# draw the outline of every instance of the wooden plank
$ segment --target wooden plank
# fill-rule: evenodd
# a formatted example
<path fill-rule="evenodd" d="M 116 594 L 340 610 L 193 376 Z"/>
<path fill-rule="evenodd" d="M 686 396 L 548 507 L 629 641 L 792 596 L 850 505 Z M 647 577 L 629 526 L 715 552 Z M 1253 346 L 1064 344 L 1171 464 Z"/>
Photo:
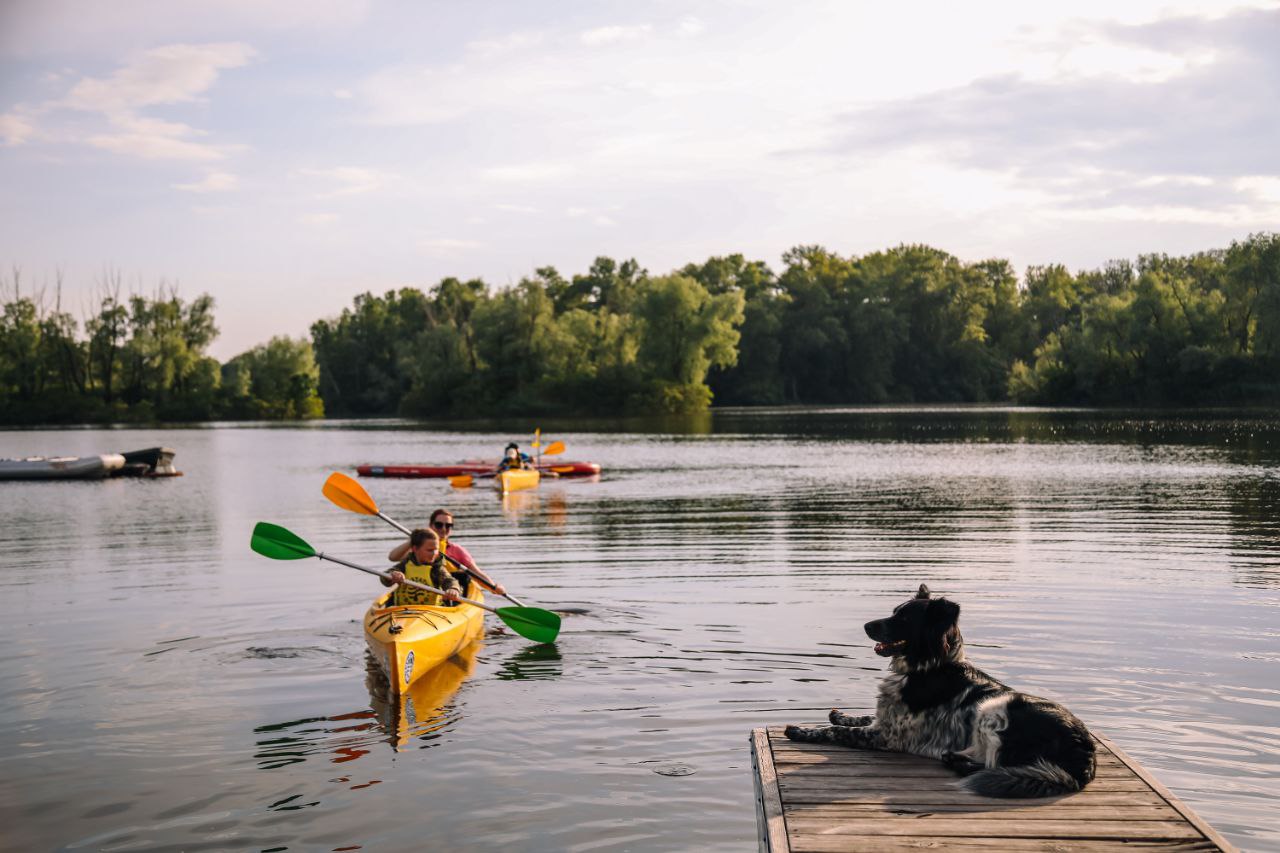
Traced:
<path fill-rule="evenodd" d="M 822 778 L 859 776 L 876 778 L 901 777 L 937 778 L 958 782 L 963 778 L 937 761 L 923 765 L 909 764 L 881 765 L 866 763 L 848 763 L 826 762 L 796 763 L 782 760 L 775 751 L 774 756 L 775 768 L 780 776 Z M 1098 768 L 1095 780 L 1133 779 L 1134 775 L 1126 766 L 1118 765 Z"/>
<path fill-rule="evenodd" d="M 888 766 L 941 766 L 937 760 L 903 753 L 880 753 L 843 748 L 839 752 L 813 748 L 817 745 L 783 744 L 773 742 L 772 746 L 776 763 L 819 763 Z M 1115 768 L 1131 769 L 1115 755 L 1098 753 L 1096 761 L 1099 770 Z"/>
<path fill-rule="evenodd" d="M 978 837 L 994 840 L 1012 838 L 1091 839 L 1202 839 L 1201 832 L 1183 820 L 1161 821 L 1144 821 L 1089 819 L 1003 820 L 978 817 L 964 820 L 951 815 L 926 817 L 903 817 L 896 819 L 869 817 L 837 821 L 804 818 L 794 815 L 787 819 L 788 833 L 794 838 L 810 835 L 901 836 Z"/>
<path fill-rule="evenodd" d="M 881 815 L 888 819 L 923 815 L 944 814 L 958 818 L 978 816 L 995 819 L 1004 818 L 1029 819 L 1083 819 L 1095 817 L 1110 819 L 1161 820 L 1178 820 L 1180 813 L 1164 802 L 1140 804 L 1105 805 L 1066 800 L 1052 804 L 1028 803 L 1016 801 L 976 805 L 972 803 L 929 803 L 892 805 L 860 803 L 826 803 L 816 804 L 784 803 L 783 810 L 788 817 L 795 815 L 809 818 L 818 817 L 834 820 L 870 815 Z"/>
<path fill-rule="evenodd" d="M 787 804 L 832 805 L 853 804 L 909 805 L 930 804 L 968 804 L 976 809 L 1010 803 L 1008 799 L 979 797 L 964 791 L 945 792 L 935 791 L 909 791 L 887 792 L 878 790 L 844 791 L 828 788 L 791 791 L 783 800 Z M 1166 803 L 1156 793 L 1148 792 L 1098 792 L 1077 794 L 1067 798 L 1024 800 L 1014 801 L 1028 804 L 1045 805 L 1078 800 L 1083 805 L 1138 805 L 1157 806 Z"/>
<path fill-rule="evenodd" d="M 759 845 L 762 851 L 773 853 L 788 853 L 790 846 L 776 773 L 774 768 L 772 750 L 768 737 L 763 729 L 754 729 L 751 734 L 752 753 L 757 792 L 758 826 L 760 833 Z"/>
<path fill-rule="evenodd" d="M 925 836 L 913 837 L 806 836 L 794 842 L 792 849 L 795 853 L 900 853 L 904 851 L 990 851 L 993 843 L 988 839 Z M 1001 839 L 998 843 L 1000 853 L 1207 853 L 1219 849 L 1207 840 L 1170 840 L 1136 841 L 1026 839 Z"/>
<path fill-rule="evenodd" d="M 1228 842 L 1193 810 L 1179 799 L 1161 783 L 1147 772 L 1144 767 L 1104 736 L 1095 733 L 1096 739 L 1127 765 L 1132 771 L 1170 804 L 1174 808 L 1181 813 L 1183 817 L 1209 840 L 1227 853 L 1236 853 L 1236 848 Z"/>
<path fill-rule="evenodd" d="M 789 792 L 785 797 L 785 804 L 829 805 L 856 804 L 875 804 L 893 806 L 929 804 L 955 804 L 968 805 L 974 808 L 983 808 L 1010 803 L 1009 799 L 979 797 L 967 792 L 910 791 L 886 792 L 878 790 L 844 791 L 838 789 L 824 788 Z M 1066 798 L 1023 800 L 1013 801 L 1034 805 L 1046 805 L 1078 800 L 1082 806 L 1125 805 L 1159 806 L 1166 802 L 1154 792 L 1086 792 Z"/>
<path fill-rule="evenodd" d="M 814 776 L 804 777 L 788 776 L 779 778 L 779 784 L 783 790 L 813 787 L 848 790 L 864 790 L 893 791 L 911 790 L 962 791 L 957 777 L 876 777 L 867 775 L 849 777 L 837 780 L 827 780 Z M 1097 780 L 1089 783 L 1081 793 L 1093 791 L 1150 791 L 1150 785 L 1136 776 Z"/>
<path fill-rule="evenodd" d="M 1046 853 L 1050 851 L 1185 851 L 1234 850 L 1221 836 L 1106 738 L 1097 736 L 1097 777 L 1079 793 L 1044 799 L 1006 799 L 978 797 L 959 787 L 960 778 L 937 761 L 908 754 L 851 749 L 831 744 L 795 743 L 785 738 L 779 725 L 764 729 L 758 749 L 768 749 L 771 779 L 776 790 L 789 846 L 774 848 L 817 853 L 871 850 L 992 849 Z"/>

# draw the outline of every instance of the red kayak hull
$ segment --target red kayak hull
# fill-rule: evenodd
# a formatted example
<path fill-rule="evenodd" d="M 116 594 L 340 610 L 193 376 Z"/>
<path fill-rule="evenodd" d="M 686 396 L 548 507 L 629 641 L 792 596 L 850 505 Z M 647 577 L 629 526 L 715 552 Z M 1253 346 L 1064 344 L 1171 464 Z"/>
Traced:
<path fill-rule="evenodd" d="M 447 466 L 413 465 L 374 465 L 368 464 L 357 466 L 359 476 L 372 477 L 419 478 L 442 478 L 466 474 L 492 474 L 497 464 L 478 461 L 468 461 Z M 543 472 L 554 471 L 562 477 L 580 477 L 598 475 L 602 469 L 599 464 L 588 462 L 560 461 L 545 460 L 537 467 Z"/>

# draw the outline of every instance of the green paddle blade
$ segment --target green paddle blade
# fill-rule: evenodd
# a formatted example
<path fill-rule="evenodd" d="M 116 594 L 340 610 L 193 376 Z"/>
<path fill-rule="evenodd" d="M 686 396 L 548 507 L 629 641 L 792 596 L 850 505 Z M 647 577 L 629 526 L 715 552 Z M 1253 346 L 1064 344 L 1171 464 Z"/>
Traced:
<path fill-rule="evenodd" d="M 494 611 L 510 628 L 525 638 L 541 643 L 554 643 L 560 629 L 561 617 L 555 613 L 543 609 L 531 607 L 502 607 Z"/>
<path fill-rule="evenodd" d="M 254 529 L 251 538 L 251 548 L 258 553 L 273 559 L 288 560 L 307 558 L 316 556 L 315 550 L 306 542 L 285 528 L 265 522 L 258 522 Z"/>

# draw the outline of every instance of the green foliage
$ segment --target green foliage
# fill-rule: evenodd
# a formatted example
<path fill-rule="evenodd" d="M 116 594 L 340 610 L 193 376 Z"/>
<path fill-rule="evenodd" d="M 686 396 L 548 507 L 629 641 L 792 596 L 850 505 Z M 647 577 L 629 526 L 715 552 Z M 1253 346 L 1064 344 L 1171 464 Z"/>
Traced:
<path fill-rule="evenodd" d="M 1257 234 L 1218 250 L 1178 258 L 1155 254 L 1075 273 L 1058 264 L 1029 266 L 1021 282 L 1005 259 L 965 262 L 930 246 L 907 245 L 847 258 L 820 246 L 799 246 L 784 254 L 779 272 L 737 253 L 713 258 L 653 277 L 633 260 L 595 259 L 586 273 L 567 276 L 543 266 L 511 287 L 492 291 L 483 281 L 446 278 L 427 292 L 411 288 L 358 296 L 338 317 L 314 322 L 311 342 L 276 337 L 220 366 L 204 352 L 217 333 L 209 296 L 186 302 L 170 291 L 120 300 L 117 277 L 78 334 L 77 321 L 39 293 L 23 293 L 16 278 L 0 309 L 0 422 L 233 418 L 301 418 L 340 415 L 462 416 L 564 412 L 661 414 L 703 411 L 712 404 L 849 403 L 1012 400 L 1029 403 L 1113 405 L 1138 404 L 1272 403 L 1280 399 L 1280 234 Z"/>
<path fill-rule="evenodd" d="M 118 277 L 110 273 L 98 309 L 85 320 L 83 339 L 74 318 L 60 310 L 57 298 L 49 307 L 42 290 L 24 294 L 15 273 L 11 297 L 0 306 L 0 423 L 26 423 L 194 421 L 222 418 L 307 418 L 323 416 L 323 405 L 317 393 L 318 373 L 309 342 L 279 338 L 234 358 L 224 367 L 205 353 L 217 334 L 213 299 L 204 294 L 189 302 L 163 286 L 153 298 L 137 294 L 120 300 Z"/>
<path fill-rule="evenodd" d="M 221 367 L 222 410 L 228 417 L 260 419 L 306 419 L 323 417 L 324 407 L 318 394 L 319 374 L 310 341 L 280 336 L 235 357 Z"/>

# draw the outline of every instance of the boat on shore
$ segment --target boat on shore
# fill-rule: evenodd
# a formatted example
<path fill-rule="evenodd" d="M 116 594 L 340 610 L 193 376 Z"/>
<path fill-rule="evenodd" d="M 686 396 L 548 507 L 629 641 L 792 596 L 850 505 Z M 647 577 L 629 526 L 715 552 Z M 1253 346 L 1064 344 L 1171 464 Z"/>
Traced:
<path fill-rule="evenodd" d="M 137 451 L 93 455 L 80 457 L 66 456 L 35 456 L 17 459 L 0 459 L 0 480 L 86 480 L 125 476 L 142 477 L 158 477 L 181 476 L 174 468 L 173 459 L 176 452 L 171 448 L 156 447 Z"/>
<path fill-rule="evenodd" d="M 493 474 L 498 464 L 477 460 L 468 460 L 452 465 L 439 466 L 410 464 L 394 465 L 381 465 L 365 464 L 357 466 L 357 472 L 360 476 L 402 478 L 446 478 L 454 476 Z M 538 472 L 549 475 L 554 474 L 560 477 L 586 477 L 601 474 L 601 465 L 591 462 L 569 461 L 553 461 L 548 459 L 535 466 Z"/>
<path fill-rule="evenodd" d="M 485 610 L 465 604 L 453 607 L 416 605 L 412 606 L 388 606 L 392 593 L 388 592 L 374 601 L 364 616 L 364 631 L 366 643 L 374 659 L 386 675 L 392 690 L 397 693 L 406 691 L 440 664 L 461 651 L 483 634 Z M 474 601 L 483 602 L 483 591 L 474 583 L 469 597 Z"/>

